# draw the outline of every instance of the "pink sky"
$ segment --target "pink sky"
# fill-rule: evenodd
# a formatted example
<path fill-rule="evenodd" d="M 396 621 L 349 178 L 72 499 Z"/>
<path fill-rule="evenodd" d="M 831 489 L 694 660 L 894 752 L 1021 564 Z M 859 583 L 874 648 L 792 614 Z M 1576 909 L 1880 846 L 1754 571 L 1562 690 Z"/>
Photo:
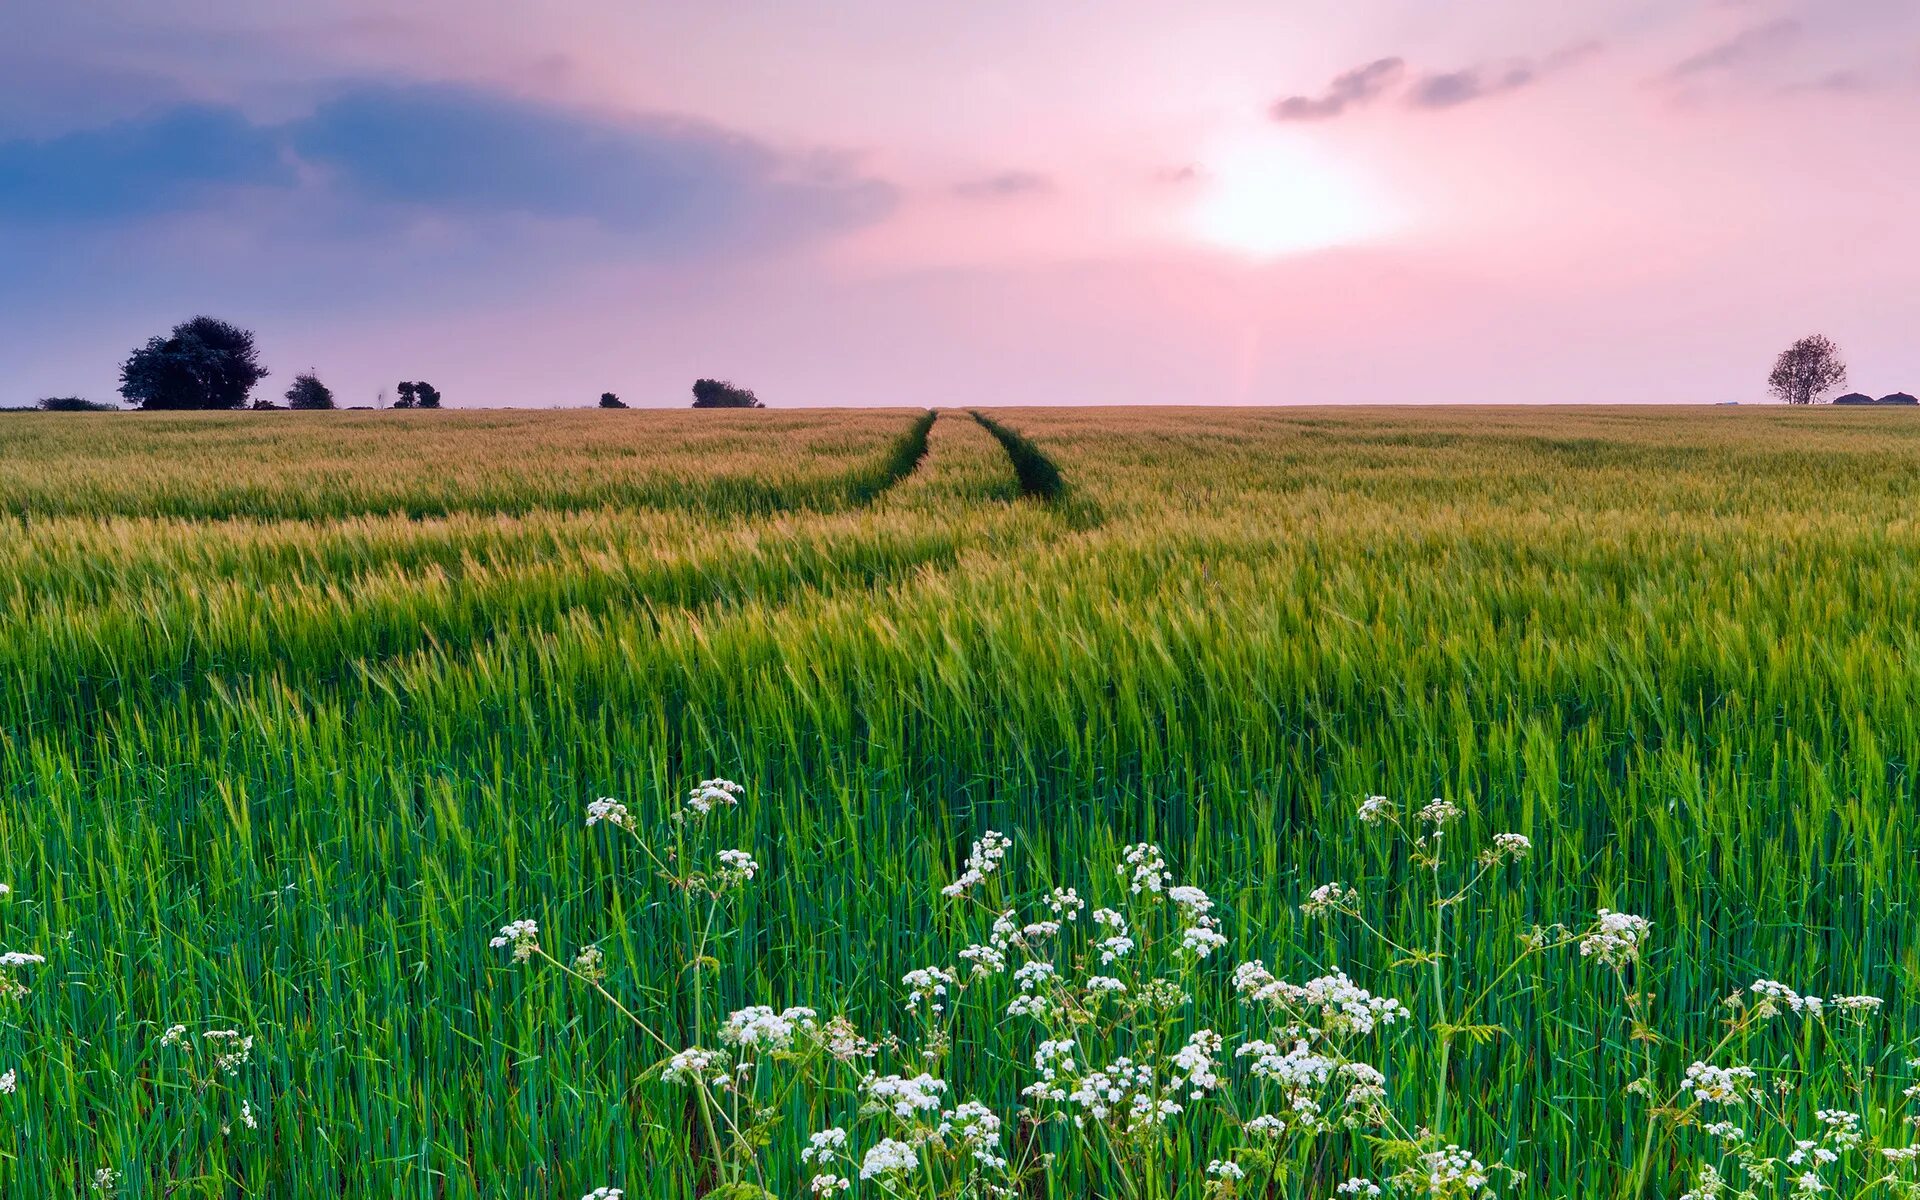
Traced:
<path fill-rule="evenodd" d="M 203 309 L 258 329 L 276 390 L 309 365 L 357 404 L 398 378 L 431 378 L 454 404 L 575 404 L 611 388 L 637 403 L 681 404 L 693 376 L 726 375 L 780 404 L 1760 401 L 1771 356 L 1798 335 L 1821 330 L 1841 343 L 1861 391 L 1920 390 L 1920 4 L 1900 2 L 1230 2 L 725 3 L 691 4 L 456 2 L 241 4 L 221 0 L 37 13 L 0 67 L 0 215 L 0 253 L 21 257 L 0 342 L 11 404 L 53 391 L 110 395 L 118 358 L 164 324 Z M 623 206 L 636 174 L 615 170 L 590 205 L 511 179 L 483 198 L 417 191 L 314 112 L 373 85 L 448 85 L 499 122 L 495 101 L 604 133 L 691 118 L 702 148 L 748 141 L 762 157 L 727 186 L 767 193 L 726 227 L 650 227 Z M 124 172 L 148 126 L 89 142 L 89 132 L 184 105 L 213 106 L 274 140 L 285 178 L 195 180 L 178 201 L 67 220 L 22 181 L 53 162 Z M 792 217 L 787 180 L 830 181 L 832 216 Z M 547 169 L 506 144 L 498 132 L 503 172 Z"/>

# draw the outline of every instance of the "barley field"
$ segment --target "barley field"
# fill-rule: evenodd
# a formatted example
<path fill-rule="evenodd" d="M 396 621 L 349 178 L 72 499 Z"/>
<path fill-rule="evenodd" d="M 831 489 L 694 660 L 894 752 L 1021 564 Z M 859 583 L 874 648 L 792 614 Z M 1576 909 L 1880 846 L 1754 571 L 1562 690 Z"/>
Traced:
<path fill-rule="evenodd" d="M 0 1196 L 550 1198 L 1038 1197 L 1661 1196 L 1915 1195 L 1920 1021 L 1920 421 L 1893 411 L 1551 409 L 1019 409 L 1015 410 L 10 415 L 0 426 L 0 1059 Z"/>

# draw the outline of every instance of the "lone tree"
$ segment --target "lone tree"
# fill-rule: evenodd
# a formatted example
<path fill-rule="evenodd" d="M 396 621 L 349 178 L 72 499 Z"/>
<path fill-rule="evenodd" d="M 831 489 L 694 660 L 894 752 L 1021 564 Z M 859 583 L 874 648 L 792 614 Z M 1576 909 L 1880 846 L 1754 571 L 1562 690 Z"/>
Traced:
<path fill-rule="evenodd" d="M 120 393 L 131 403 L 148 410 L 234 409 L 246 406 L 251 389 L 269 373 L 259 362 L 252 332 L 211 317 L 197 316 L 174 327 L 167 337 L 156 336 L 132 352 L 122 367 Z"/>
<path fill-rule="evenodd" d="M 285 395 L 289 408 L 296 410 L 330 410 L 336 407 L 333 393 L 317 377 L 312 371 L 297 375 Z"/>
<path fill-rule="evenodd" d="M 1801 338 L 1780 354 L 1768 378 L 1769 389 L 1774 396 L 1789 404 L 1811 405 L 1824 393 L 1846 383 L 1847 373 L 1838 348 L 1832 340 L 1823 335 L 1816 334 Z"/>
<path fill-rule="evenodd" d="M 394 408 L 413 408 L 436 409 L 441 408 L 441 393 L 426 381 L 418 382 L 401 382 L 398 386 L 398 398 L 394 404 Z"/>
<path fill-rule="evenodd" d="M 630 407 L 615 394 L 609 391 L 602 393 L 599 399 L 598 406 L 604 409 L 622 409 Z"/>
<path fill-rule="evenodd" d="M 737 387 L 728 381 L 709 379 L 699 379 L 692 386 L 694 398 L 692 406 L 696 408 L 765 408 L 764 403 L 759 400 L 751 390 Z"/>

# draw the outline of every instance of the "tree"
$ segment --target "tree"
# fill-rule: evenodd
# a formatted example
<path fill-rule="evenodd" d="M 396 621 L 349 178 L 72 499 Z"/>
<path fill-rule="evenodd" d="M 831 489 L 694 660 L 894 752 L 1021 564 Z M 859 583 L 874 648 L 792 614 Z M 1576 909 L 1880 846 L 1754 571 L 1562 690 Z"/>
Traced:
<path fill-rule="evenodd" d="M 1828 391 L 1845 383 L 1847 374 L 1838 346 L 1824 335 L 1817 334 L 1802 338 L 1780 354 L 1768 378 L 1768 385 L 1772 395 L 1789 404 L 1809 405 Z"/>
<path fill-rule="evenodd" d="M 427 382 L 421 381 L 414 384 L 416 406 L 423 409 L 439 409 L 441 405 L 441 393 Z"/>
<path fill-rule="evenodd" d="M 154 410 L 233 409 L 245 407 L 252 388 L 269 373 L 259 362 L 252 332 L 204 315 L 176 325 L 166 337 L 157 336 L 133 351 L 122 366 L 120 393 L 139 408 Z"/>
<path fill-rule="evenodd" d="M 329 410 L 337 407 L 333 394 L 317 377 L 312 371 L 297 375 L 285 395 L 289 408 L 297 410 Z"/>
<path fill-rule="evenodd" d="M 416 407 L 416 383 L 403 381 L 397 387 L 397 398 L 393 407 L 399 409 L 410 409 Z"/>
<path fill-rule="evenodd" d="M 599 407 L 605 409 L 622 409 L 630 407 L 615 394 L 609 391 L 601 394 L 599 401 Z"/>
<path fill-rule="evenodd" d="M 761 408 L 766 407 L 751 390 L 739 388 L 727 381 L 708 379 L 698 379 L 693 386 L 693 408 Z"/>

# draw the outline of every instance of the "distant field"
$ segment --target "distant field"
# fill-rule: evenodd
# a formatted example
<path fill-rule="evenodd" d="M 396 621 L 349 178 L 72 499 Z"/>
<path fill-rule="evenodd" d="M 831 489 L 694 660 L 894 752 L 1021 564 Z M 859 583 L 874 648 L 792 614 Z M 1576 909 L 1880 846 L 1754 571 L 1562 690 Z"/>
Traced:
<path fill-rule="evenodd" d="M 759 860 L 710 984 L 727 1007 L 807 1005 L 875 1030 L 898 1025 L 902 976 L 967 944 L 941 893 L 984 828 L 1013 837 L 1008 868 L 1112 904 L 1119 846 L 1157 841 L 1178 877 L 1208 889 L 1228 947 L 1196 965 L 1176 1031 L 1237 1028 L 1228 977 L 1247 958 L 1291 980 L 1338 968 L 1431 1026 L 1459 1015 L 1439 997 L 1487 994 L 1482 1022 L 1437 1064 L 1430 1037 L 1393 1050 L 1387 1104 L 1530 1181 L 1501 1194 L 1619 1195 L 1644 1166 L 1646 1195 L 1679 1196 L 1691 1151 L 1646 1152 L 1628 1086 L 1648 1061 L 1673 1078 L 1720 1027 L 1716 1000 L 1759 979 L 1886 1000 L 1862 1039 L 1873 1137 L 1895 1137 L 1920 1023 L 1920 512 L 1920 414 L 1877 410 L 1403 409 L 994 409 L 1065 481 L 1053 499 L 1027 498 L 1005 446 L 962 411 L 706 412 L 5 415 L 0 428 L 0 883 L 0 949 L 45 955 L 0 1021 L 0 1069 L 19 1063 L 18 1093 L 0 1096 L 0 1196 L 75 1196 L 107 1165 L 127 1196 L 575 1197 L 609 1181 L 637 1197 L 695 1197 L 709 1186 L 685 1093 L 645 1074 L 662 1055 L 575 982 L 513 964 L 486 941 L 506 921 L 532 917 L 556 955 L 600 938 L 611 992 L 690 1044 L 671 896 L 634 849 L 581 824 L 588 800 L 617 796 L 651 827 L 700 779 L 723 775 L 747 786 L 727 835 Z M 1403 880 L 1420 869 L 1349 819 L 1372 793 L 1414 808 L 1442 796 L 1466 810 L 1451 837 L 1526 834 L 1532 857 L 1499 873 L 1437 968 L 1297 909 L 1319 884 L 1353 884 L 1357 916 L 1405 947 L 1428 936 Z M 1532 925 L 1584 926 L 1600 907 L 1649 916 L 1654 932 L 1630 986 L 1648 997 L 1664 1040 L 1633 1039 L 1621 985 L 1572 949 L 1501 974 Z M 941 1077 L 1013 1118 L 1038 1035 L 1018 1021 L 965 1015 Z M 167 1073 L 157 1039 L 175 1022 L 252 1034 L 252 1060 L 219 1091 Z M 1196 1116 L 1154 1147 L 1172 1195 L 1196 1197 L 1252 1112 L 1206 1119 Z M 780 1198 L 806 1195 L 805 1133 L 858 1119 L 795 1090 L 768 1156 Z M 1326 1199 L 1371 1151 L 1344 1131 L 1280 1174 L 1273 1194 Z M 1060 1158 L 1027 1194 L 1134 1196 L 1059 1132 L 1022 1130 Z M 1819 1068 L 1784 1105 L 1810 1120 L 1841 1068 Z M 260 1129 L 242 1132 L 208 1097 L 244 1094 Z"/>

